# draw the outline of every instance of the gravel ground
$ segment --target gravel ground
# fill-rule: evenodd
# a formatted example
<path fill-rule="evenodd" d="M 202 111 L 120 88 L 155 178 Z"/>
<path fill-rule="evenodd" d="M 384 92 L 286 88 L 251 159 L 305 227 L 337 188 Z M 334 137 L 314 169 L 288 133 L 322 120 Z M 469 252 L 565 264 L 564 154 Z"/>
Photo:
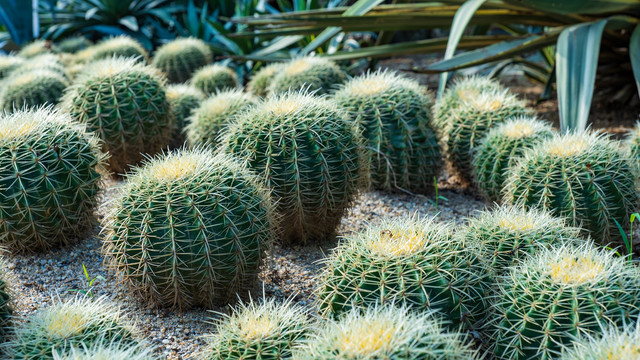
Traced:
<path fill-rule="evenodd" d="M 158 348 L 157 353 L 166 355 L 168 359 L 193 359 L 206 343 L 202 336 L 212 331 L 212 325 L 208 322 L 214 314 L 206 310 L 198 309 L 180 313 L 171 311 L 145 308 L 119 283 L 118 278 L 104 267 L 100 241 L 96 234 L 73 245 L 44 254 L 7 256 L 8 266 L 15 280 L 13 287 L 15 294 L 16 315 L 21 322 L 29 315 L 58 299 L 72 298 L 76 294 L 69 289 L 84 289 L 86 284 L 82 268 L 83 263 L 92 277 L 100 275 L 106 279 L 95 282 L 94 291 L 96 296 L 104 296 L 120 305 L 129 318 L 136 323 L 145 338 Z M 282 298 L 293 297 L 296 302 L 313 309 L 314 303 L 313 292 L 316 285 L 315 281 L 321 270 L 320 260 L 336 245 L 332 242 L 318 246 L 301 246 L 290 248 L 276 246 L 264 265 L 252 296 L 258 299 L 263 293 L 268 297 Z M 425 216 L 435 216 L 435 210 L 428 197 L 380 192 L 372 192 L 361 195 L 348 215 L 344 218 L 339 230 L 340 236 L 361 230 L 368 223 L 374 223 L 387 216 L 411 215 L 415 213 Z M 439 220 L 462 222 L 464 217 L 484 206 L 480 199 L 444 180 L 440 185 L 441 195 L 449 199 L 439 203 Z M 111 182 L 103 197 L 103 204 L 98 216 L 104 212 L 104 205 L 113 194 L 115 182 Z M 213 311 L 228 312 L 229 308 L 220 308 Z"/>

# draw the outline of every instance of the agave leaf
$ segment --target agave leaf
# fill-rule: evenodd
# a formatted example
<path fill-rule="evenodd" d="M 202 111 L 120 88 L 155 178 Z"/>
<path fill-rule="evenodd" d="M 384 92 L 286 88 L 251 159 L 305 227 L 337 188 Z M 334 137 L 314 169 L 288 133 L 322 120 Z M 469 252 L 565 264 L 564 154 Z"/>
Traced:
<path fill-rule="evenodd" d="M 629 49 L 632 67 L 639 94 L 640 92 L 640 24 L 635 29 L 631 36 Z"/>
<path fill-rule="evenodd" d="M 640 2 L 637 0 L 553 0 L 504 0 L 505 2 L 515 4 L 526 7 L 551 13 L 568 14 L 603 14 L 613 12 L 618 12 L 633 9 L 640 9 Z"/>

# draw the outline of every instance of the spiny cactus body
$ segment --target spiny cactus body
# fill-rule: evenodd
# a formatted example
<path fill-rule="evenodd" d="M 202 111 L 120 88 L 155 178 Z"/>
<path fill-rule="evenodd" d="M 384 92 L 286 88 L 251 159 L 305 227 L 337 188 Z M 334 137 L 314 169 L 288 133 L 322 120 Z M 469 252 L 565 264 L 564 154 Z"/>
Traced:
<path fill-rule="evenodd" d="M 444 315 L 453 327 L 461 324 L 470 329 L 481 327 L 481 322 L 485 320 L 487 304 L 484 299 L 488 292 L 487 274 L 470 243 L 454 239 L 450 224 L 439 224 L 432 219 L 402 218 L 395 220 L 388 220 L 379 225 L 370 227 L 364 232 L 346 238 L 325 261 L 326 267 L 323 276 L 319 295 L 321 312 L 328 315 L 338 315 L 353 308 L 366 308 L 377 303 L 406 305 L 416 310 L 433 309 Z"/>
<path fill-rule="evenodd" d="M 640 359 L 640 323 L 630 324 L 622 328 L 612 327 L 603 329 L 602 333 L 592 335 L 577 339 L 572 347 L 563 352 L 559 360 L 635 360 Z"/>
<path fill-rule="evenodd" d="M 128 177 L 125 185 L 103 230 L 106 252 L 110 256 L 112 266 L 120 272 L 131 287 L 143 300 L 159 307 L 175 307 L 182 309 L 197 306 L 211 307 L 234 300 L 237 292 L 244 290 L 256 279 L 259 266 L 274 237 L 275 224 L 272 206 L 266 189 L 246 170 L 223 154 L 215 155 L 209 150 L 196 149 L 176 152 L 151 160 Z"/>
<path fill-rule="evenodd" d="M 34 57 L 27 60 L 14 70 L 11 75 L 18 73 L 26 73 L 41 69 L 48 70 L 55 72 L 61 75 L 66 79 L 69 80 L 69 75 L 65 66 L 61 59 L 58 55 L 52 54 L 43 54 Z"/>
<path fill-rule="evenodd" d="M 14 338 L 5 345 L 11 359 L 40 360 L 54 360 L 54 351 L 59 355 L 65 355 L 75 347 L 85 346 L 90 347 L 101 343 L 108 344 L 114 342 L 125 344 L 137 344 L 135 329 L 122 315 L 119 309 L 103 298 L 95 298 L 81 297 L 65 302 L 57 302 L 47 308 L 40 310 L 30 317 L 29 321 L 16 326 Z"/>
<path fill-rule="evenodd" d="M 135 58 L 136 61 L 146 63 L 148 60 L 148 53 L 137 41 L 132 38 L 125 36 L 119 36 L 104 40 L 97 44 L 82 51 L 78 52 L 78 59 L 82 61 L 92 61 L 116 57 Z"/>
<path fill-rule="evenodd" d="M 0 343 L 3 342 L 12 323 L 13 308 L 12 303 L 13 295 L 11 291 L 11 283 L 12 279 L 8 276 L 6 265 L 2 259 L 0 259 L 0 339 Z"/>
<path fill-rule="evenodd" d="M 315 57 L 304 57 L 295 59 L 284 65 L 272 79 L 268 88 L 268 92 L 276 94 L 299 90 L 303 88 L 315 93 L 317 95 L 327 94 L 333 89 L 346 81 L 346 76 L 343 70 L 333 62 L 326 59 Z"/>
<path fill-rule="evenodd" d="M 88 48 L 93 45 L 91 41 L 86 38 L 82 36 L 75 36 L 63 40 L 59 43 L 54 45 L 54 50 L 58 53 L 64 53 L 73 54 Z"/>
<path fill-rule="evenodd" d="M 44 40 L 37 40 L 23 46 L 17 54 L 19 56 L 25 58 L 29 58 L 50 52 L 51 48 L 51 42 Z"/>
<path fill-rule="evenodd" d="M 295 352 L 293 360 L 349 360 L 372 359 L 414 360 L 466 360 L 481 359 L 480 355 L 470 344 L 466 336 L 461 333 L 449 332 L 443 328 L 441 323 L 429 313 L 413 313 L 401 308 L 387 307 L 374 307 L 361 312 L 353 310 L 339 320 L 330 320 L 319 326 L 310 336 L 308 341 Z"/>
<path fill-rule="evenodd" d="M 322 241 L 333 237 L 344 212 L 363 185 L 365 168 L 359 131 L 344 112 L 333 102 L 304 92 L 293 92 L 270 97 L 238 116 L 236 122 L 228 126 L 228 133 L 221 141 L 220 148 L 243 161 L 246 166 L 254 170 L 265 180 L 277 202 L 283 225 L 281 237 L 284 242 Z"/>
<path fill-rule="evenodd" d="M 225 66 L 217 64 L 213 64 L 201 68 L 194 73 L 190 81 L 191 84 L 207 95 L 212 95 L 219 91 L 233 89 L 239 87 L 239 84 L 237 76 L 233 70 Z"/>
<path fill-rule="evenodd" d="M 178 148 L 183 146 L 185 141 L 184 133 L 185 127 L 188 123 L 188 119 L 193 111 L 199 107 L 205 96 L 200 90 L 192 86 L 184 84 L 178 84 L 174 85 L 171 85 L 166 88 L 166 97 L 170 107 L 174 128 L 170 148 Z"/>
<path fill-rule="evenodd" d="M 563 135 L 557 135 L 539 144 L 526 152 L 509 170 L 503 202 L 508 203 L 541 208 L 549 211 L 556 216 L 567 217 L 573 226 L 580 226 L 589 232 L 596 241 L 607 244 L 620 238 L 615 220 L 624 226 L 628 225 L 630 215 L 637 210 L 638 198 L 635 188 L 635 178 L 631 163 L 622 155 L 618 144 L 601 135 L 593 133 L 574 133 Z"/>
<path fill-rule="evenodd" d="M 629 152 L 630 160 L 632 161 L 636 168 L 640 168 L 640 122 L 635 127 L 628 132 L 626 138 L 624 142 L 624 146 L 626 147 Z"/>
<path fill-rule="evenodd" d="M 0 245 L 14 251 L 42 251 L 70 242 L 80 236 L 93 222 L 93 210 L 96 205 L 101 177 L 99 173 L 105 161 L 97 138 L 87 133 L 83 126 L 72 121 L 69 116 L 49 108 L 21 111 L 0 116 L 0 195 Z"/>
<path fill-rule="evenodd" d="M 210 50 L 206 43 L 201 40 L 193 38 L 180 38 L 172 41 L 162 46 L 156 51 L 152 64 L 166 74 L 168 79 L 172 83 L 182 83 L 190 79 L 194 71 L 212 62 L 213 58 Z"/>
<path fill-rule="evenodd" d="M 217 143 L 217 139 L 222 130 L 226 128 L 228 124 L 233 122 L 234 118 L 241 112 L 246 110 L 251 106 L 256 104 L 258 99 L 252 95 L 239 90 L 227 90 L 216 94 L 204 100 L 198 108 L 193 111 L 185 131 L 188 146 L 194 147 L 208 143 L 214 145 Z"/>
<path fill-rule="evenodd" d="M 501 200 L 501 193 L 505 184 L 507 171 L 526 150 L 553 136 L 554 132 L 550 124 L 536 119 L 523 117 L 510 120 L 491 129 L 474 150 L 472 163 L 476 186 L 490 202 L 497 202 Z"/>
<path fill-rule="evenodd" d="M 35 108 L 44 105 L 54 105 L 58 104 L 65 89 L 69 86 L 69 82 L 64 77 L 57 73 L 49 70 L 31 70 L 33 71 L 13 73 L 3 81 L 0 91 L 0 108 L 8 113 L 23 108 Z"/>
<path fill-rule="evenodd" d="M 22 58 L 17 56 L 9 55 L 0 55 L 0 79 L 7 77 L 11 72 L 21 66 L 26 61 Z"/>
<path fill-rule="evenodd" d="M 598 334 L 601 325 L 620 326 L 637 320 L 640 310 L 640 270 L 628 264 L 614 253 L 586 243 L 579 247 L 565 246 L 542 250 L 524 261 L 498 280 L 496 294 L 491 301 L 495 315 L 493 338 L 495 342 L 494 352 L 497 358 L 506 360 L 539 359 L 551 359 L 559 356 L 563 346 L 569 345 L 577 336 Z"/>
<path fill-rule="evenodd" d="M 109 162 L 110 170 L 117 173 L 122 173 L 141 160 L 144 154 L 153 154 L 168 146 L 173 129 L 173 118 L 166 98 L 164 78 L 154 68 L 137 63 L 132 59 L 113 58 L 96 62 L 86 68 L 74 85 L 65 95 L 65 106 L 75 119 L 87 125 L 88 129 L 98 134 L 103 141 L 103 149 L 111 155 Z"/>
<path fill-rule="evenodd" d="M 440 167 L 440 153 L 436 138 L 430 126 L 432 101 L 431 96 L 417 82 L 402 77 L 393 72 L 376 72 L 351 80 L 332 96 L 338 104 L 350 113 L 361 129 L 369 156 L 371 184 L 376 189 L 395 189 L 399 188 L 413 192 L 424 193 L 433 187 L 434 179 Z"/>
<path fill-rule="evenodd" d="M 265 97 L 268 93 L 268 87 L 273 79 L 277 74 L 277 72 L 283 69 L 283 63 L 273 63 L 263 67 L 253 75 L 251 79 L 247 85 L 248 92 L 260 97 Z"/>
<path fill-rule="evenodd" d="M 145 344 L 132 344 L 128 342 L 123 343 L 116 341 L 110 343 L 106 341 L 98 341 L 93 344 L 89 345 L 83 343 L 65 351 L 59 351 L 54 348 L 53 355 L 53 360 L 160 360 L 160 358 L 154 355 L 149 347 Z"/>
<path fill-rule="evenodd" d="M 278 303 L 272 299 L 258 304 L 253 302 L 246 304 L 241 304 L 230 316 L 226 316 L 217 323 L 215 335 L 211 335 L 209 347 L 201 358 L 212 360 L 240 360 L 244 359 L 265 360 L 271 360 L 290 359 L 294 348 L 300 344 L 310 330 L 310 321 L 307 313 L 303 308 L 288 301 L 284 303 Z"/>

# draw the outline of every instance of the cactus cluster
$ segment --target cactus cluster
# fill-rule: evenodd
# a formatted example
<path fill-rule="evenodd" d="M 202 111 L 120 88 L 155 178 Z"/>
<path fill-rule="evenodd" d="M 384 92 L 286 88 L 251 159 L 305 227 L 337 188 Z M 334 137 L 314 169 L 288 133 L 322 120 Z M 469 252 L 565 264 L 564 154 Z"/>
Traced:
<path fill-rule="evenodd" d="M 138 63 L 133 59 L 114 58 L 98 61 L 87 67 L 65 95 L 65 106 L 76 120 L 86 125 L 89 130 L 99 135 L 103 142 L 103 150 L 110 153 L 109 166 L 112 172 L 123 173 L 143 158 L 143 154 L 154 154 L 167 146 L 173 131 L 173 118 L 166 98 L 164 77 L 154 68 Z"/>
<path fill-rule="evenodd" d="M 413 360 L 472 360 L 481 358 L 479 352 L 473 348 L 466 336 L 461 333 L 446 331 L 440 321 L 429 313 L 414 313 L 402 308 L 386 307 L 374 307 L 361 312 L 353 310 L 339 320 L 329 320 L 320 326 L 310 335 L 308 340 L 294 354 L 294 360 L 351 360 L 374 359 Z"/>
<path fill-rule="evenodd" d="M 2 79 L 9 75 L 11 72 L 21 66 L 25 61 L 23 58 L 11 55 L 0 55 L 0 79 Z"/>
<path fill-rule="evenodd" d="M 451 113 L 448 119 L 447 133 L 445 137 L 447 157 L 452 168 L 461 178 L 467 181 L 472 181 L 471 175 L 473 169 L 472 162 L 474 149 L 491 128 L 512 118 L 528 115 L 531 111 L 525 107 L 525 103 L 509 92 L 505 91 L 487 91 L 461 102 L 455 111 Z"/>
<path fill-rule="evenodd" d="M 113 267 L 120 272 L 135 293 L 154 306 L 184 309 L 193 306 L 212 307 L 216 304 L 234 300 L 236 293 L 246 289 L 255 279 L 260 265 L 275 236 L 275 218 L 272 204 L 266 189 L 253 175 L 223 154 L 214 155 L 210 150 L 198 149 L 174 152 L 151 160 L 128 177 L 103 230 L 106 252 Z"/>
<path fill-rule="evenodd" d="M 339 105 L 350 113 L 362 131 L 370 165 L 370 184 L 377 189 L 403 189 L 412 192 L 424 193 L 433 187 L 434 179 L 440 167 L 440 153 L 438 144 L 430 123 L 431 117 L 432 97 L 416 81 L 401 77 L 396 72 L 375 72 L 351 80 L 335 93 L 333 97 Z"/>
<path fill-rule="evenodd" d="M 195 147 L 204 144 L 216 144 L 218 136 L 237 115 L 251 106 L 256 104 L 258 99 L 252 95 L 241 90 L 235 89 L 220 92 L 208 98 L 202 102 L 198 108 L 193 111 L 191 116 L 185 129 L 186 138 L 188 146 Z"/>
<path fill-rule="evenodd" d="M 72 121 L 68 115 L 48 108 L 37 109 L 0 115 L 0 189 L 0 244 L 12 251 L 38 251 L 45 250 L 73 241 L 93 224 L 93 210 L 96 205 L 101 177 L 99 173 L 104 163 L 105 156 L 101 153 L 98 139 L 87 133 L 84 127 Z"/>
<path fill-rule="evenodd" d="M 639 199 L 635 187 L 635 178 L 631 163 L 622 155 L 618 144 L 603 135 L 587 132 L 581 132 L 562 135 L 558 134 L 525 152 L 508 171 L 503 202 L 507 203 L 542 208 L 557 216 L 569 218 L 572 225 L 584 227 L 596 241 L 607 244 L 618 239 L 619 233 L 615 221 L 628 226 L 630 216 L 637 208 Z"/>
<path fill-rule="evenodd" d="M 188 123 L 188 119 L 193 111 L 200 106 L 205 97 L 201 91 L 192 86 L 184 84 L 174 84 L 176 85 L 171 85 L 166 88 L 166 99 L 169 104 L 174 128 L 173 134 L 171 140 L 170 148 L 178 148 L 183 146 L 185 141 L 184 133 L 185 127 Z"/>
<path fill-rule="evenodd" d="M 66 302 L 57 302 L 44 309 L 40 310 L 30 317 L 28 322 L 22 323 L 16 326 L 12 339 L 5 344 L 5 348 L 9 354 L 11 359 L 46 360 L 54 360 L 54 350 L 59 356 L 66 354 L 74 348 L 83 346 L 92 347 L 102 343 L 106 345 L 115 342 L 123 344 L 134 344 L 138 342 L 135 328 L 123 316 L 120 310 L 104 298 L 79 297 Z"/>
<path fill-rule="evenodd" d="M 181 38 L 172 41 L 158 48 L 153 58 L 152 65 L 164 72 L 171 83 L 182 83 L 190 79 L 192 74 L 198 69 L 207 65 L 212 62 L 213 58 L 208 45 L 201 40 L 194 38 Z"/>
<path fill-rule="evenodd" d="M 44 69 L 39 70 L 23 71 L 16 70 L 9 76 L 3 80 L 0 90 L 0 109 L 9 112 L 25 108 L 35 108 L 44 105 L 56 105 L 59 103 L 63 93 L 69 85 L 68 79 L 53 71 Z"/>
<path fill-rule="evenodd" d="M 160 358 L 153 355 L 151 349 L 141 344 L 135 344 L 124 343 L 117 341 L 111 342 L 99 341 L 89 346 L 84 343 L 65 351 L 60 352 L 55 348 L 53 352 L 53 360 L 160 360 Z"/>
<path fill-rule="evenodd" d="M 294 242 L 321 241 L 334 238 L 336 229 L 344 213 L 363 185 L 365 168 L 360 132 L 344 111 L 340 110 L 335 102 L 301 91 L 271 96 L 237 117 L 235 123 L 228 126 L 228 133 L 221 139 L 220 148 L 240 159 L 245 165 L 259 174 L 271 189 L 282 218 L 282 239 L 285 243 Z"/>
<path fill-rule="evenodd" d="M 593 335 L 599 332 L 602 325 L 620 326 L 636 321 L 640 312 L 640 270 L 628 264 L 614 253 L 587 243 L 579 247 L 564 246 L 540 250 L 536 255 L 525 260 L 497 281 L 497 292 L 491 301 L 495 315 L 494 331 L 491 338 L 495 341 L 494 353 L 498 359 L 510 360 L 558 358 L 564 346 L 569 345 L 575 338 L 582 335 Z"/>
<path fill-rule="evenodd" d="M 583 337 L 576 340 L 572 348 L 568 349 L 562 353 L 560 360 L 635 360 L 640 359 L 640 322 L 633 324 L 629 324 L 623 328 L 611 327 L 603 329 L 602 333 L 596 335 Z"/>
<path fill-rule="evenodd" d="M 58 53 L 74 54 L 80 51 L 87 49 L 93 45 L 91 41 L 86 38 L 82 36 L 75 36 L 63 40 L 59 43 L 54 45 L 53 49 Z"/>
<path fill-rule="evenodd" d="M 251 79 L 247 85 L 247 91 L 259 97 L 263 97 L 267 96 L 268 92 L 268 88 L 272 80 L 276 75 L 283 67 L 283 63 L 273 63 L 263 67 L 253 75 Z"/>
<path fill-rule="evenodd" d="M 213 64 L 201 68 L 195 72 L 189 82 L 208 96 L 220 91 L 232 89 L 239 87 L 239 82 L 236 73 L 228 67 L 217 64 Z"/>
<path fill-rule="evenodd" d="M 37 56 L 51 51 L 51 42 L 44 40 L 37 40 L 23 46 L 17 54 L 19 56 L 25 58 L 29 58 Z"/>
<path fill-rule="evenodd" d="M 490 202 L 500 202 L 501 194 L 505 184 L 507 171 L 526 150 L 553 136 L 554 131 L 550 124 L 533 118 L 523 117 L 509 120 L 491 129 L 474 150 L 472 163 L 476 186 Z"/>
<path fill-rule="evenodd" d="M 137 41 L 132 38 L 125 36 L 119 36 L 107 39 L 106 39 L 97 44 L 77 53 L 78 60 L 86 62 L 116 57 L 135 58 L 137 62 L 142 62 L 146 63 L 148 60 L 148 53 Z"/>
<path fill-rule="evenodd" d="M 346 81 L 346 74 L 338 65 L 329 60 L 317 57 L 302 57 L 291 61 L 285 64 L 279 69 L 277 74 L 271 80 L 267 91 L 273 94 L 277 94 L 305 89 L 318 95 L 326 94 L 339 85 Z"/>
<path fill-rule="evenodd" d="M 385 221 L 378 225 L 369 227 L 362 233 L 347 237 L 325 261 L 325 269 L 319 297 L 321 311 L 328 315 L 338 315 L 353 308 L 365 308 L 377 304 L 393 303 L 408 306 L 417 310 L 430 309 L 440 312 L 454 328 L 461 324 L 470 329 L 479 329 L 486 318 L 486 306 L 485 297 L 488 293 L 488 274 L 477 256 L 478 251 L 473 248 L 473 243 L 454 238 L 451 224 L 437 223 L 432 219 L 421 219 L 413 217 Z"/>
<path fill-rule="evenodd" d="M 209 347 L 201 358 L 211 360 L 240 360 L 244 359 L 265 360 L 291 359 L 292 350 L 299 345 L 308 334 L 310 329 L 310 322 L 307 312 L 301 307 L 294 304 L 289 300 L 283 303 L 278 303 L 272 299 L 263 301 L 258 304 L 251 302 L 247 304 L 243 303 L 229 316 L 225 316 L 217 323 L 215 335 L 211 335 Z"/>

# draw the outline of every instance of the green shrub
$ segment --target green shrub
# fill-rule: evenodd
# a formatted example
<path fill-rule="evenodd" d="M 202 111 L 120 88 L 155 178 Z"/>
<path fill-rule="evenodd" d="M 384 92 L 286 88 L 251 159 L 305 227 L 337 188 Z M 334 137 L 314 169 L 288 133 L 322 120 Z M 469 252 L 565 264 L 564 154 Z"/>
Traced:
<path fill-rule="evenodd" d="M 586 336 L 575 341 L 573 347 L 563 352 L 559 360 L 629 360 L 638 359 L 640 355 L 640 325 L 637 323 L 632 326 L 629 324 L 623 328 L 611 327 L 603 329 L 602 334 L 596 334 L 592 336 Z"/>
<path fill-rule="evenodd" d="M 135 61 L 146 63 L 148 60 L 148 52 L 135 40 L 127 36 L 119 36 L 106 39 L 97 44 L 77 53 L 77 59 L 84 61 L 92 61 L 117 57 L 133 58 L 138 59 Z"/>
<path fill-rule="evenodd" d="M 103 231 L 107 254 L 113 267 L 119 271 L 136 294 L 153 306 L 183 309 L 195 306 L 211 307 L 234 300 L 237 292 L 246 290 L 257 277 L 258 269 L 274 237 L 275 227 L 273 208 L 266 189 L 246 170 L 223 154 L 214 155 L 210 150 L 197 149 L 175 152 L 150 160 L 128 177 L 121 194 L 114 202 L 113 212 L 107 220 Z"/>
<path fill-rule="evenodd" d="M 433 188 L 433 179 L 437 174 L 441 164 L 439 148 L 434 133 L 430 127 L 432 99 L 430 94 L 415 81 L 400 76 L 394 72 L 375 72 L 353 79 L 345 84 L 333 97 L 340 106 L 349 111 L 362 131 L 369 157 L 371 184 L 376 189 L 403 189 L 413 192 L 424 193 Z"/>
<path fill-rule="evenodd" d="M 19 56 L 25 58 L 29 58 L 46 53 L 49 53 L 51 50 L 51 44 L 49 41 L 41 40 L 36 40 L 23 46 L 17 54 Z"/>
<path fill-rule="evenodd" d="M 188 122 L 188 119 L 193 111 L 199 107 L 205 96 L 200 90 L 192 86 L 184 84 L 174 84 L 176 85 L 171 85 L 166 88 L 166 97 L 169 104 L 173 120 L 174 128 L 170 148 L 178 148 L 183 146 L 185 142 L 185 137 L 183 133 Z"/>
<path fill-rule="evenodd" d="M 238 117 L 236 122 L 228 126 L 228 132 L 220 143 L 221 149 L 241 159 L 247 167 L 256 171 L 270 187 L 282 219 L 283 229 L 281 237 L 284 242 L 305 242 L 332 239 L 335 235 L 335 230 L 346 210 L 364 184 L 366 168 L 358 129 L 345 113 L 333 102 L 304 92 L 291 92 L 267 98 Z"/>
<path fill-rule="evenodd" d="M 63 40 L 59 43 L 54 45 L 54 50 L 58 53 L 64 53 L 73 54 L 86 49 L 93 45 L 91 41 L 82 36 L 75 36 Z"/>
<path fill-rule="evenodd" d="M 154 56 L 152 64 L 166 74 L 170 83 L 182 83 L 190 79 L 192 74 L 198 69 L 207 65 L 213 61 L 213 57 L 207 44 L 201 40 L 194 38 L 180 38 L 172 41 L 158 48 Z"/>
<path fill-rule="evenodd" d="M 346 81 L 346 74 L 340 67 L 333 62 L 323 58 L 313 57 L 303 57 L 291 61 L 285 64 L 272 79 L 267 91 L 273 94 L 277 94 L 304 89 L 313 92 L 317 95 L 327 94 L 333 89 Z"/>
<path fill-rule="evenodd" d="M 263 97 L 267 96 L 268 92 L 268 88 L 271 82 L 279 70 L 280 71 L 283 67 L 283 63 L 273 63 L 263 67 L 253 75 L 251 79 L 247 85 L 247 91 L 259 97 Z"/>
<path fill-rule="evenodd" d="M 239 84 L 237 76 L 233 70 L 225 66 L 217 64 L 213 64 L 201 68 L 194 73 L 190 81 L 190 83 L 208 96 L 220 91 L 234 89 L 239 87 Z"/>
<path fill-rule="evenodd" d="M 10 76 L 3 80 L 2 86 L 0 89 L 0 109 L 9 112 L 24 108 L 34 108 L 43 105 L 54 105 L 58 104 L 65 89 L 69 86 L 69 82 L 64 77 L 54 71 L 44 70 L 34 70 L 27 72 L 18 72 L 14 71 Z"/>
<path fill-rule="evenodd" d="M 17 56 L 9 55 L 0 55 L 0 79 L 7 77 L 12 71 L 16 69 L 26 61 L 22 58 Z"/>

